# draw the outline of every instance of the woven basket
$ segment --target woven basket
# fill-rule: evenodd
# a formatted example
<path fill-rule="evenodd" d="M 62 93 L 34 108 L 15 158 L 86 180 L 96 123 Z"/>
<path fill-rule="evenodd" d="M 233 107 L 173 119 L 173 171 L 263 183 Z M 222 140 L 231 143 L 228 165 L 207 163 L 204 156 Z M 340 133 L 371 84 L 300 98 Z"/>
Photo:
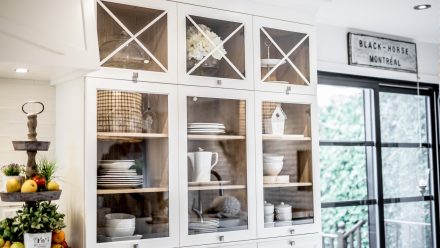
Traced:
<path fill-rule="evenodd" d="M 104 90 L 99 90 L 97 96 L 97 124 L 98 132 L 130 132 L 139 133 L 143 131 L 142 108 L 142 93 L 125 92 Z"/>

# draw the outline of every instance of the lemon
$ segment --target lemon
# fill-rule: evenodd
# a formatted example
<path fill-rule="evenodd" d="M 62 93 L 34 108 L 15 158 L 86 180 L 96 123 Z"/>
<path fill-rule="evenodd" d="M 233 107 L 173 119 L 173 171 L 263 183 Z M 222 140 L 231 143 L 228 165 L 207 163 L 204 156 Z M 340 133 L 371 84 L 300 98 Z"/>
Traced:
<path fill-rule="evenodd" d="M 15 178 L 13 178 L 8 180 L 7 180 L 6 184 L 6 188 L 7 192 L 16 192 L 20 191 L 21 185 L 20 186 L 20 181 Z"/>
<path fill-rule="evenodd" d="M 51 182 L 48 182 L 46 186 L 47 190 L 52 191 L 56 191 L 60 190 L 60 187 L 58 183 L 54 181 L 49 181 Z"/>

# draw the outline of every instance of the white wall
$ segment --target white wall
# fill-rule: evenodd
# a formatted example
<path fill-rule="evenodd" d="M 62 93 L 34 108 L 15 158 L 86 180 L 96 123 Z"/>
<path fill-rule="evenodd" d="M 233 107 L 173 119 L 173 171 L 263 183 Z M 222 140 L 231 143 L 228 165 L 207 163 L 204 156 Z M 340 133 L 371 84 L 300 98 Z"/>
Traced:
<path fill-rule="evenodd" d="M 323 71 L 357 75 L 375 77 L 386 78 L 399 80 L 416 81 L 416 77 L 415 74 L 378 69 L 355 66 L 348 65 L 347 32 L 358 32 L 386 37 L 386 35 L 363 31 L 355 30 L 348 28 L 318 24 L 317 29 L 317 44 L 318 70 Z M 419 73 L 422 82 L 439 83 L 439 45 L 435 44 L 415 41 L 417 46 Z M 389 37 L 393 38 L 397 37 Z"/>

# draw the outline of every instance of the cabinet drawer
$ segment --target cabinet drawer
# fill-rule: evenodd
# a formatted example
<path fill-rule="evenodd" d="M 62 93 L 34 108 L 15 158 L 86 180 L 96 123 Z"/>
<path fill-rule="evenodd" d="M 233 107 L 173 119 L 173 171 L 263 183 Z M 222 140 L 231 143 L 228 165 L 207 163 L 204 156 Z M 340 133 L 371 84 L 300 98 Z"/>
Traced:
<path fill-rule="evenodd" d="M 273 239 L 269 241 L 265 241 L 258 243 L 258 248 L 293 248 L 291 247 L 298 248 L 321 248 L 321 236 L 319 235 L 300 235 L 302 236 L 297 236 L 289 238 L 277 239 Z"/>

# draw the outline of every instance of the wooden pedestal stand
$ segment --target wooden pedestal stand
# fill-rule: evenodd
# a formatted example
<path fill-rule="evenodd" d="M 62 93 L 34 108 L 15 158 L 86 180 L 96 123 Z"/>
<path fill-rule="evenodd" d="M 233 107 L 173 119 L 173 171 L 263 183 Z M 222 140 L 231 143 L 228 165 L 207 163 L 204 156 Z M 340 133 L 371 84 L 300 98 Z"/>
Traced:
<path fill-rule="evenodd" d="M 47 151 L 51 142 L 43 141 L 37 141 L 37 134 L 36 130 L 37 124 L 37 115 L 42 113 L 44 111 L 44 107 L 43 103 L 39 102 L 27 102 L 22 106 L 22 110 L 27 116 L 28 120 L 27 124 L 29 133 L 28 134 L 28 141 L 13 141 L 13 146 L 15 151 L 27 151 L 28 159 L 26 169 L 26 179 L 30 179 L 37 174 L 37 166 L 35 158 L 38 151 Z M 0 195 L 2 201 L 7 202 L 26 202 L 26 204 L 30 204 L 34 203 L 38 201 L 45 201 L 58 200 L 61 194 L 61 190 L 57 191 L 46 191 L 31 193 L 25 193 L 17 192 L 11 193 L 1 192 Z M 42 110 L 37 113 L 27 113 L 24 108 L 28 103 L 36 103 L 42 105 Z"/>

